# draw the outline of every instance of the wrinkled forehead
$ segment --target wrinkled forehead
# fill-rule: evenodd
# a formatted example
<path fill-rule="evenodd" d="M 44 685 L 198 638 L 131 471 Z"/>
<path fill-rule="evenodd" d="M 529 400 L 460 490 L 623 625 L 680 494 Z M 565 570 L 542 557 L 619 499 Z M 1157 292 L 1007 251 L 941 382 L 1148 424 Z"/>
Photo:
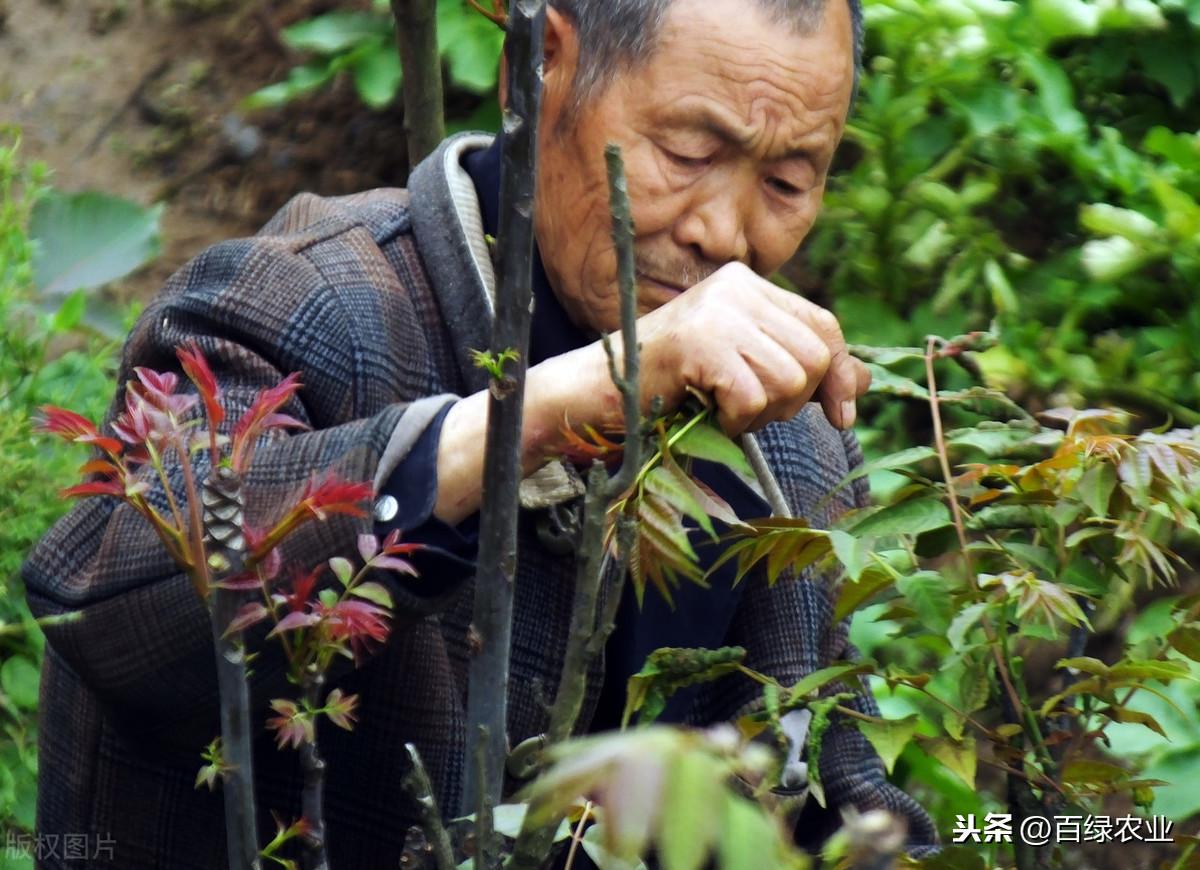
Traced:
<path fill-rule="evenodd" d="M 659 101 L 685 100 L 694 95 L 719 100 L 748 124 L 769 120 L 781 121 L 830 112 L 843 115 L 849 105 L 853 84 L 854 63 L 852 27 L 846 3 L 826 2 L 821 18 L 805 26 L 781 26 L 776 16 L 755 2 L 701 2 L 697 0 L 678 0 L 671 7 L 652 56 L 644 68 L 630 76 L 631 97 L 644 88 L 644 93 L 657 95 Z"/>

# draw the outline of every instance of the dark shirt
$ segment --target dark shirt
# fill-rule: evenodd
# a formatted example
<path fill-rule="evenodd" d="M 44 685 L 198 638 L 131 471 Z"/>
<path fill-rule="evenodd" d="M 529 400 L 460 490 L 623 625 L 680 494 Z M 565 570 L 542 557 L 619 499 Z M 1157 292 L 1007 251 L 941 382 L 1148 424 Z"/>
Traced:
<path fill-rule="evenodd" d="M 593 731 L 619 727 L 628 677 L 640 670 L 650 652 L 661 647 L 717 647 L 722 645 L 741 590 L 732 585 L 735 566 L 730 563 L 710 578 L 711 589 L 686 582 L 673 593 L 674 609 L 657 594 L 646 595 L 639 610 L 631 585 L 627 585 L 617 617 L 617 626 L 605 648 L 605 681 L 592 727 Z M 431 515 L 436 498 L 436 453 L 445 411 L 437 417 L 386 482 L 381 492 L 394 496 L 401 507 L 392 521 L 376 526 L 381 536 L 396 527 L 406 530 L 404 539 L 427 546 L 413 561 L 421 575 L 445 580 L 464 578 L 472 572 L 477 547 L 478 513 L 452 528 Z M 530 366 L 585 345 L 596 339 L 571 321 L 553 291 L 535 245 L 532 277 L 534 302 L 529 355 Z M 484 231 L 493 238 L 498 236 L 500 203 L 501 141 L 499 136 L 491 147 L 469 153 L 463 163 L 479 195 Z M 696 462 L 694 472 L 744 519 L 770 514 L 767 504 L 730 470 L 714 463 Z M 698 687 L 677 693 L 658 721 L 684 721 Z M 704 570 L 714 561 L 716 552 L 705 535 L 692 534 Z"/>

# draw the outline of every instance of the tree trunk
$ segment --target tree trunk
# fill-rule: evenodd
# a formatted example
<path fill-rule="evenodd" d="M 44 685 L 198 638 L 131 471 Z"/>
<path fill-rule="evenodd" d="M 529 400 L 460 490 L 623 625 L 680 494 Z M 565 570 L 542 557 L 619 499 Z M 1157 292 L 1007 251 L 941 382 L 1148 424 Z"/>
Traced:
<path fill-rule="evenodd" d="M 437 0 L 390 0 L 403 74 L 404 125 L 406 133 L 410 171 L 445 138 L 442 76 L 438 41 L 436 12 Z"/>
<path fill-rule="evenodd" d="M 473 625 L 479 644 L 470 668 L 466 735 L 470 744 L 486 729 L 487 741 L 481 766 L 471 762 L 474 754 L 469 746 L 462 806 L 464 814 L 475 812 L 481 802 L 494 806 L 500 799 L 507 748 L 507 694 L 514 580 L 517 561 L 516 541 L 524 387 L 530 326 L 534 199 L 543 48 L 544 0 L 513 4 L 505 48 L 510 78 L 503 123 L 504 133 L 500 198 L 498 290 L 490 351 L 498 358 L 506 350 L 516 350 L 520 357 L 509 363 L 502 379 L 492 381 L 484 472 Z M 490 850 L 491 831 L 481 824 L 478 834 L 479 849 Z M 487 854 L 479 866 L 489 866 Z"/>
<path fill-rule="evenodd" d="M 221 781 L 225 809 L 228 857 L 230 869 L 260 868 L 253 772 L 251 718 L 243 639 L 240 631 L 226 636 L 226 631 L 244 601 L 245 594 L 215 586 L 211 590 L 211 622 L 216 654 L 223 760 L 231 767 Z M 205 550 L 215 581 L 241 573 L 244 561 L 243 510 L 241 479 L 231 468 L 219 467 L 205 479 L 201 492 Z"/>

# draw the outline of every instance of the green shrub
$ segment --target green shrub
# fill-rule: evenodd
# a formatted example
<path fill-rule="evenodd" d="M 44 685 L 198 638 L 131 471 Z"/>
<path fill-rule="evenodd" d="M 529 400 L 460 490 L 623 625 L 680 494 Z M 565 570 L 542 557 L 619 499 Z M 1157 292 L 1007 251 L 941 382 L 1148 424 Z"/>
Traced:
<path fill-rule="evenodd" d="M 1043 397 L 1065 388 L 1076 401 L 1124 403 L 1192 425 L 1200 420 L 1200 308 L 1193 303 L 1200 278 L 1200 76 L 1200 4 L 1192 0 L 1106 4 L 1069 0 L 935 2 L 868 0 L 868 72 L 826 205 L 807 247 L 807 267 L 826 288 L 853 339 L 873 344 L 912 344 L 928 333 L 953 334 L 998 323 L 1005 346 L 984 357 L 983 364 L 994 383 Z"/>
<path fill-rule="evenodd" d="M 89 304 L 86 290 L 121 276 L 157 253 L 157 211 L 96 194 L 58 195 L 46 187 L 46 167 L 20 160 L 18 130 L 0 130 L 0 457 L 0 615 L 0 830 L 32 830 L 36 792 L 36 718 L 39 670 L 45 640 L 27 608 L 17 571 L 31 545 L 69 506 L 57 493 L 77 476 L 78 454 L 67 446 L 31 434 L 31 420 L 42 404 L 70 405 L 91 416 L 102 416 L 113 390 L 119 344 L 112 334 L 123 334 L 125 327 L 99 304 Z M 30 238 L 30 225 L 38 227 L 39 240 Z"/>

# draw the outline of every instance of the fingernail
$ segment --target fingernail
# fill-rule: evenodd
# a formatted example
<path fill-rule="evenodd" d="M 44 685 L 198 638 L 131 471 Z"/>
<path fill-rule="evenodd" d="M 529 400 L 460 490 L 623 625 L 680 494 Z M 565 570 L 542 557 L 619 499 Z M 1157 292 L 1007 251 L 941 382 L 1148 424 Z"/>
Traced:
<path fill-rule="evenodd" d="M 848 429 L 853 426 L 856 420 L 856 403 L 852 400 L 846 400 L 841 405 L 842 428 Z"/>

